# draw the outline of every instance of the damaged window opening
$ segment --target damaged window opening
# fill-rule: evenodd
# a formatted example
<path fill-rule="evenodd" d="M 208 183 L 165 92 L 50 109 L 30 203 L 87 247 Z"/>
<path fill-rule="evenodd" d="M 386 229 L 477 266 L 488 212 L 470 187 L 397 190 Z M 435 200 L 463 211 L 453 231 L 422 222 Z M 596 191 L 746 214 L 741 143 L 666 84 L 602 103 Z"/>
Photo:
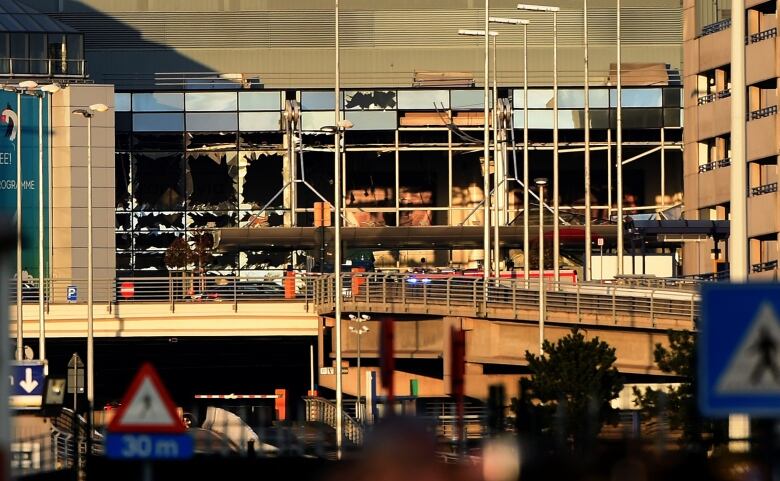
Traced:
<path fill-rule="evenodd" d="M 137 231 L 145 229 L 183 229 L 183 213 L 169 213 L 165 214 L 159 213 L 150 213 L 148 214 L 136 214 L 135 229 Z"/>
<path fill-rule="evenodd" d="M 199 133 L 187 132 L 186 137 L 188 150 L 216 151 L 227 150 L 235 150 L 237 145 L 237 136 L 236 132 L 215 132 Z"/>
<path fill-rule="evenodd" d="M 239 132 L 240 142 L 240 148 L 245 149 L 265 149 L 278 150 L 282 148 L 283 144 L 283 132 Z"/>
<path fill-rule="evenodd" d="M 132 238 L 130 233 L 116 233 L 115 238 L 116 248 L 123 250 L 129 250 L 132 248 L 132 244 L 131 240 Z"/>
<path fill-rule="evenodd" d="M 131 230 L 131 213 L 116 213 L 115 218 L 116 225 L 116 229 L 122 231 Z"/>
<path fill-rule="evenodd" d="M 241 208 L 260 209 L 275 196 L 283 186 L 282 170 L 284 157 L 278 153 L 260 152 L 241 152 L 240 167 L 242 181 L 241 190 Z M 284 205 L 284 194 L 280 194 L 272 203 L 272 207 L 280 207 Z"/>
<path fill-rule="evenodd" d="M 130 155 L 127 153 L 115 153 L 115 208 L 119 210 L 129 210 L 131 206 L 130 179 Z"/>
<path fill-rule="evenodd" d="M 396 91 L 347 91 L 345 94 L 345 109 L 350 110 L 389 110 L 394 109 L 397 105 Z"/>
<path fill-rule="evenodd" d="M 266 269 L 284 267 L 288 264 L 290 253 L 282 250 L 271 250 L 267 251 L 240 251 L 241 269 Z"/>
<path fill-rule="evenodd" d="M 234 210 L 237 206 L 237 194 L 236 189 L 238 168 L 236 162 L 236 155 L 232 153 L 211 154 L 207 153 L 189 154 L 187 161 L 187 203 L 190 208 L 198 210 Z"/>
<path fill-rule="evenodd" d="M 233 212 L 224 213 L 216 212 L 203 212 L 195 213 L 193 212 L 188 214 L 188 228 L 202 228 L 209 227 L 213 222 L 213 226 L 217 228 L 230 227 L 235 227 L 236 225 L 237 213 Z"/>
<path fill-rule="evenodd" d="M 133 236 L 136 250 L 144 251 L 145 250 L 162 250 L 167 249 L 178 236 L 178 234 L 174 232 L 169 232 L 161 231 L 156 232 L 135 233 Z"/>
<path fill-rule="evenodd" d="M 334 156 L 333 152 L 306 152 L 304 156 L 306 179 L 307 183 L 312 186 L 315 190 L 329 202 L 333 203 L 334 189 L 333 183 L 334 175 Z M 314 202 L 319 202 L 323 200 L 313 193 L 310 188 L 298 185 L 297 194 L 298 200 L 297 204 L 299 208 L 313 208 Z"/>
<path fill-rule="evenodd" d="M 132 149 L 138 151 L 180 151 L 184 149 L 183 133 L 149 132 L 151 133 L 135 133 L 132 137 Z"/>
<path fill-rule="evenodd" d="M 135 253 L 134 258 L 135 270 L 153 270 L 166 271 L 167 269 L 164 260 L 164 252 L 158 253 Z"/>
<path fill-rule="evenodd" d="M 184 194 L 183 155 L 178 153 L 168 154 L 136 153 L 133 157 L 133 192 L 137 209 L 142 210 L 177 210 L 183 207 Z"/>

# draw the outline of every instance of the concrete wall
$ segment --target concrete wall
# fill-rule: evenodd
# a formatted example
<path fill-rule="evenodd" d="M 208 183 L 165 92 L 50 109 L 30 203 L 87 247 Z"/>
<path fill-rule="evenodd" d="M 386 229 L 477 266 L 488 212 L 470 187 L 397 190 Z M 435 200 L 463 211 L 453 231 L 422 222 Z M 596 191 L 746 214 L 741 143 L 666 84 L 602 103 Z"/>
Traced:
<path fill-rule="evenodd" d="M 95 114 L 92 120 L 92 149 L 94 273 L 95 279 L 113 278 L 115 274 L 114 155 L 114 88 L 109 85 L 70 85 L 53 96 L 52 118 L 52 275 L 54 279 L 78 279 L 79 295 L 86 296 L 87 257 L 87 119 L 71 113 L 74 109 L 85 108 L 97 102 L 109 106 L 109 111 Z M 95 292 L 95 296 L 105 297 L 106 293 Z"/>

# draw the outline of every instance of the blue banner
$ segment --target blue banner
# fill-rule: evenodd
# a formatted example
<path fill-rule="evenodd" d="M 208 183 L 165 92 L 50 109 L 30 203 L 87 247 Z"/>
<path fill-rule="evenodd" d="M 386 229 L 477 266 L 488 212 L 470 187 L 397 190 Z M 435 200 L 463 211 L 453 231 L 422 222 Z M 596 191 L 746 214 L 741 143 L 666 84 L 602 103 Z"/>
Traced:
<path fill-rule="evenodd" d="M 18 96 L 15 92 L 0 91 L 0 211 L 3 215 L 16 217 L 17 203 L 17 186 L 21 185 L 22 195 L 23 272 L 32 277 L 38 277 L 38 260 L 39 188 L 44 190 L 44 255 L 45 269 L 48 269 L 48 241 L 49 181 L 48 177 L 49 163 L 49 97 L 40 98 L 30 95 L 21 95 L 21 113 L 18 103 Z M 17 178 L 18 144 L 21 140 L 21 162 L 22 168 L 21 183 Z M 43 176 L 39 175 L 38 161 L 41 147 L 43 151 Z M 39 127 L 43 128 L 43 143 L 39 146 Z M 41 106 L 43 115 L 38 115 Z"/>

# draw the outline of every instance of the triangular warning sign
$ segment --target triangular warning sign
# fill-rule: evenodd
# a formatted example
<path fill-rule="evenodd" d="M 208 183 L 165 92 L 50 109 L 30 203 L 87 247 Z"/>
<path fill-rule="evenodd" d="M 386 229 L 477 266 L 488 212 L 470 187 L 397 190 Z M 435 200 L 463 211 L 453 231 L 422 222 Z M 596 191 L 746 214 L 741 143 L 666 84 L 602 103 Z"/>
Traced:
<path fill-rule="evenodd" d="M 121 406 L 108 427 L 109 432 L 162 433 L 178 433 L 183 432 L 187 429 L 177 413 L 176 407 L 162 383 L 156 371 L 151 364 L 146 363 L 139 370 L 124 397 Z"/>
<path fill-rule="evenodd" d="M 769 303 L 764 303 L 760 307 L 756 316 L 753 320 L 744 337 L 733 353 L 727 366 L 716 385 L 716 391 L 720 394 L 731 395 L 738 394 L 757 395 L 764 394 L 780 394 L 780 322 L 775 311 Z"/>

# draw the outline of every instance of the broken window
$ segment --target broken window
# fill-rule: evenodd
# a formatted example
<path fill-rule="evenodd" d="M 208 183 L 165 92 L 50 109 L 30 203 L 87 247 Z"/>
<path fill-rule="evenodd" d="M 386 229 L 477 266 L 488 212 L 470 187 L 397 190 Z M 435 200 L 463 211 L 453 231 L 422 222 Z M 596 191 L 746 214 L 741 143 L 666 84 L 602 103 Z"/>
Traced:
<path fill-rule="evenodd" d="M 155 250 L 166 250 L 178 236 L 179 234 L 169 231 L 152 231 L 150 232 L 136 232 L 133 234 L 136 251 Z"/>
<path fill-rule="evenodd" d="M 187 204 L 189 208 L 199 210 L 235 210 L 237 206 L 237 178 L 238 170 L 236 154 L 232 152 L 220 153 L 207 153 L 189 153 L 187 160 Z"/>
<path fill-rule="evenodd" d="M 135 213 L 135 225 L 134 229 L 137 231 L 144 230 L 174 230 L 183 228 L 183 213 L 179 212 L 175 213 Z"/>
<path fill-rule="evenodd" d="M 384 110 L 395 109 L 397 105 L 396 91 L 388 90 L 384 91 L 345 91 L 345 110 Z"/>
<path fill-rule="evenodd" d="M 279 132 L 239 132 L 240 142 L 240 148 L 245 149 L 281 149 L 283 145 L 283 133 Z"/>
<path fill-rule="evenodd" d="M 260 209 L 267 203 L 279 192 L 283 185 L 283 178 L 282 173 L 284 157 L 279 153 L 264 151 L 258 152 L 241 152 L 239 162 L 241 182 L 241 209 Z M 280 194 L 272 203 L 272 207 L 280 207 L 284 205 L 284 195 Z"/>
<path fill-rule="evenodd" d="M 116 229 L 122 231 L 131 229 L 131 213 L 116 213 L 115 217 L 116 219 Z"/>
<path fill-rule="evenodd" d="M 189 132 L 186 134 L 187 150 L 219 151 L 224 150 L 236 150 L 237 141 L 236 132 L 205 132 L 197 133 Z"/>
<path fill-rule="evenodd" d="M 237 224 L 237 212 L 191 212 L 187 214 L 188 220 L 188 228 L 204 228 L 212 226 L 216 228 L 231 227 L 235 227 Z"/>
<path fill-rule="evenodd" d="M 133 192 L 137 209 L 143 210 L 178 210 L 183 208 L 184 192 L 184 174 L 183 155 L 179 153 L 135 153 L 133 157 Z"/>
<path fill-rule="evenodd" d="M 129 210 L 131 206 L 130 179 L 130 155 L 127 153 L 119 152 L 115 154 L 115 208 L 119 210 Z"/>
<path fill-rule="evenodd" d="M 136 151 L 182 151 L 184 146 L 182 133 L 153 132 L 151 133 L 134 133 L 132 137 L 132 148 Z"/>

